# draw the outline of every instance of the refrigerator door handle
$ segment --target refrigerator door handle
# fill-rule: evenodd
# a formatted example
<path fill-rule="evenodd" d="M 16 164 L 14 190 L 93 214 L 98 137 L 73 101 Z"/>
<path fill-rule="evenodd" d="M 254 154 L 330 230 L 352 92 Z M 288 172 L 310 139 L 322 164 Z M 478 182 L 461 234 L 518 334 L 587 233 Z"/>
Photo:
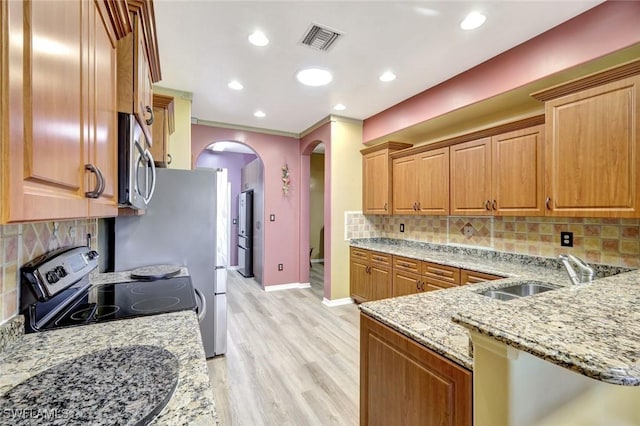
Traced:
<path fill-rule="evenodd" d="M 194 293 L 195 291 L 196 297 L 201 301 L 198 305 L 198 322 L 202 322 L 206 315 L 207 307 L 206 299 L 203 295 L 198 289 L 194 288 Z"/>

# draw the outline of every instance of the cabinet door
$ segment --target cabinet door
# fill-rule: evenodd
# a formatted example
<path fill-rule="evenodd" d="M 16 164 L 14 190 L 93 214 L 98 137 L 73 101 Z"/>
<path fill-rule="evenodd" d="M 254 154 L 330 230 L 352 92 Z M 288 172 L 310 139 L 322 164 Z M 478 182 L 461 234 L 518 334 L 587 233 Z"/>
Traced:
<path fill-rule="evenodd" d="M 640 217 L 638 202 L 640 187 L 640 177 L 638 171 L 640 108 L 640 77 L 635 76 L 549 101 L 545 104 L 547 133 L 546 154 L 546 186 L 550 209 L 545 214 L 552 216 L 626 217 Z"/>
<path fill-rule="evenodd" d="M 541 125 L 492 137 L 492 210 L 494 215 L 507 216 L 539 216 L 544 215 L 543 165 L 544 126 Z"/>
<path fill-rule="evenodd" d="M 450 168 L 449 147 L 441 149 L 435 150 L 425 152 L 416 156 L 417 158 L 417 190 L 418 212 L 421 214 L 436 215 L 449 215 L 449 174 Z"/>
<path fill-rule="evenodd" d="M 403 271 L 399 270 L 394 270 L 393 277 L 393 291 L 392 293 L 393 297 L 415 294 L 422 291 L 422 284 L 420 275 L 413 273 Z"/>
<path fill-rule="evenodd" d="M 91 44 L 90 67 L 92 71 L 89 81 L 90 86 L 91 100 L 89 131 L 89 148 L 90 162 L 98 167 L 104 178 L 104 191 L 99 199 L 90 199 L 89 210 L 89 216 L 100 217 L 117 215 L 117 129 L 116 44 L 115 36 L 108 29 L 108 18 L 104 10 L 100 10 L 95 2 L 90 2 L 90 39 Z M 87 188 L 93 187 L 95 181 L 92 176 L 87 184 Z"/>
<path fill-rule="evenodd" d="M 88 159 L 85 147 L 86 103 L 86 80 L 82 74 L 87 66 L 87 56 L 82 42 L 84 22 L 87 11 L 85 2 L 73 1 L 45 1 L 23 2 L 12 1 L 7 4 L 8 33 L 13 42 L 6 44 L 8 63 L 8 90 L 3 95 L 3 102 L 8 102 L 8 128 L 2 131 L 8 138 L 7 157 L 12 161 L 5 165 L 3 180 L 8 179 L 7 192 L 3 201 L 3 221 L 26 221 L 86 216 L 88 204 L 84 195 L 84 167 Z"/>
<path fill-rule="evenodd" d="M 393 279 L 390 267 L 385 267 L 374 264 L 371 264 L 370 269 L 369 280 L 371 300 L 376 300 L 388 298 L 392 296 L 392 287 Z"/>
<path fill-rule="evenodd" d="M 361 313 L 360 340 L 360 425 L 437 425 L 468 426 L 472 425 L 472 373 L 421 345 L 365 315 Z"/>
<path fill-rule="evenodd" d="M 137 75 L 136 82 L 134 89 L 134 112 L 138 117 L 145 133 L 150 144 L 152 144 L 152 133 L 150 125 L 147 120 L 151 120 L 153 114 L 152 103 L 153 105 L 152 94 L 152 82 L 148 60 L 148 55 L 146 51 L 140 17 L 136 14 L 133 14 L 134 30 L 133 32 L 135 45 L 134 50 L 135 71 Z"/>
<path fill-rule="evenodd" d="M 397 158 L 392 160 L 392 181 L 393 189 L 392 193 L 393 201 L 393 214 L 402 214 L 404 215 L 417 214 L 416 206 L 417 202 L 416 156 L 411 157 Z"/>
<path fill-rule="evenodd" d="M 370 299 L 369 288 L 369 269 L 368 252 L 351 248 L 350 265 L 350 293 L 352 298 L 359 303 L 366 301 Z"/>
<path fill-rule="evenodd" d="M 450 210 L 452 215 L 490 215 L 491 173 L 491 138 L 485 138 L 478 140 L 451 146 L 450 170 L 451 186 Z"/>
<path fill-rule="evenodd" d="M 381 150 L 363 156 L 363 185 L 364 189 L 363 212 L 366 214 L 390 214 L 391 210 L 389 195 L 389 167 L 388 150 Z"/>
<path fill-rule="evenodd" d="M 153 142 L 150 151 L 155 161 L 156 167 L 166 167 L 168 163 L 167 155 L 168 153 L 168 122 L 165 109 L 153 106 L 154 116 L 154 121 L 152 126 Z"/>

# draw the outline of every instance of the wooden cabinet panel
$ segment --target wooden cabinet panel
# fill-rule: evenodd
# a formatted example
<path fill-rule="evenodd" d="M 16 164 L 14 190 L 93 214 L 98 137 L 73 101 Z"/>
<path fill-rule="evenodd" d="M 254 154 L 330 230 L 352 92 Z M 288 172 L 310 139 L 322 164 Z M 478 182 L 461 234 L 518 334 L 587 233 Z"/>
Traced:
<path fill-rule="evenodd" d="M 417 260 L 405 257 L 393 256 L 393 266 L 394 270 L 402 270 L 413 273 L 417 274 L 421 274 L 422 270 L 422 261 Z"/>
<path fill-rule="evenodd" d="M 422 291 L 422 285 L 421 276 L 418 274 L 394 269 L 393 276 L 393 297 L 415 294 Z"/>
<path fill-rule="evenodd" d="M 416 156 L 417 175 L 417 209 L 420 214 L 443 215 L 449 214 L 449 182 L 450 168 L 449 147 L 440 149 L 427 151 Z"/>
<path fill-rule="evenodd" d="M 393 192 L 393 214 L 397 214 L 410 215 L 418 213 L 416 208 L 417 200 L 417 179 L 416 174 L 417 160 L 415 156 L 407 157 L 392 159 Z"/>
<path fill-rule="evenodd" d="M 391 267 L 392 263 L 392 256 L 388 254 L 371 251 L 370 253 L 369 251 L 369 257 L 372 264 L 376 264 L 380 266 L 387 267 Z"/>
<path fill-rule="evenodd" d="M 539 216 L 544 215 L 544 190 L 543 186 L 544 126 L 541 125 L 492 137 L 492 162 L 491 166 L 492 174 L 492 214 L 496 215 L 527 216 Z"/>
<path fill-rule="evenodd" d="M 489 199 L 491 198 L 491 137 L 478 140 L 451 146 L 450 160 L 451 200 L 450 210 L 452 215 L 491 215 Z"/>
<path fill-rule="evenodd" d="M 472 424 L 472 373 L 452 362 L 365 315 L 361 313 L 360 387 L 360 425 L 438 425 L 467 426 Z"/>
<path fill-rule="evenodd" d="M 505 277 L 474 271 L 469 270 L 461 269 L 460 273 L 461 275 L 460 281 L 461 285 L 471 284 L 476 283 L 505 278 Z"/>
<path fill-rule="evenodd" d="M 370 267 L 370 283 L 369 281 L 370 289 L 370 300 L 378 300 L 387 298 L 392 296 L 392 286 L 393 282 L 392 269 L 388 267 L 381 266 L 373 263 Z"/>
<path fill-rule="evenodd" d="M 455 285 L 443 281 L 435 280 L 430 278 L 426 278 L 424 279 L 425 287 L 425 291 L 433 291 L 445 289 L 455 287 Z"/>
<path fill-rule="evenodd" d="M 169 153 L 169 137 L 174 128 L 174 97 L 157 94 L 153 94 L 153 101 L 154 121 L 152 126 L 153 138 L 153 145 L 151 146 L 150 151 L 155 161 L 156 167 L 167 167 L 171 162 L 171 156 Z"/>
<path fill-rule="evenodd" d="M 368 261 L 364 260 L 364 259 L 352 256 L 350 263 L 350 293 L 352 298 L 359 303 L 369 300 L 371 296 L 369 293 L 369 286 L 368 284 L 369 280 L 368 267 L 369 269 Z"/>
<path fill-rule="evenodd" d="M 363 214 L 389 214 L 393 211 L 392 186 L 392 176 L 391 172 L 392 164 L 389 155 L 393 152 L 413 146 L 410 144 L 390 141 L 361 151 L 363 158 L 363 175 L 362 179 L 363 191 Z"/>
<path fill-rule="evenodd" d="M 89 216 L 97 217 L 116 216 L 118 211 L 117 158 L 117 94 L 116 79 L 117 75 L 116 60 L 116 40 L 109 34 L 108 17 L 94 3 L 90 3 L 90 23 L 89 28 L 91 32 L 90 67 L 93 71 L 90 80 L 91 91 L 90 96 L 91 105 L 90 110 L 91 117 L 89 129 L 90 147 L 89 151 L 90 163 L 95 164 L 103 174 L 104 180 L 104 190 L 99 199 L 89 199 Z M 88 189 L 95 185 L 93 175 L 87 185 Z"/>
<path fill-rule="evenodd" d="M 460 283 L 460 270 L 459 268 L 443 265 L 427 262 L 423 262 L 423 276 L 437 281 L 441 281 L 448 284 L 457 285 Z"/>
<path fill-rule="evenodd" d="M 640 122 L 640 76 L 634 76 L 548 101 L 545 105 L 548 142 L 546 146 L 546 189 L 550 202 L 546 215 L 555 216 L 640 217 L 638 203 L 640 187 L 640 177 L 638 171 L 638 154 L 640 139 L 638 126 Z"/>

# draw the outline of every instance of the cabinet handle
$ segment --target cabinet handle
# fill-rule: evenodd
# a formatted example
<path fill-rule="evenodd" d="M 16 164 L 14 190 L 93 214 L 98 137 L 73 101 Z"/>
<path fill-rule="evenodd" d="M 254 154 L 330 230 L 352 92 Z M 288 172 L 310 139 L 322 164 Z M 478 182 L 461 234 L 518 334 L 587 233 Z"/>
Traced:
<path fill-rule="evenodd" d="M 85 192 L 85 197 L 94 199 L 99 198 L 104 191 L 105 187 L 105 180 L 103 175 L 99 168 L 98 168 L 92 164 L 86 164 L 84 169 L 91 172 L 96 175 L 96 185 L 93 190 L 94 191 L 89 191 Z"/>
<path fill-rule="evenodd" d="M 414 203 L 413 206 L 413 210 L 416 211 L 417 211 L 417 203 Z"/>
<path fill-rule="evenodd" d="M 425 289 L 425 283 L 423 282 L 421 282 L 421 291 L 424 291 Z"/>
<path fill-rule="evenodd" d="M 416 280 L 416 291 L 420 291 L 420 281 L 418 280 Z"/>
<path fill-rule="evenodd" d="M 545 205 L 547 209 L 547 210 L 551 210 L 550 201 L 551 203 L 551 198 L 549 197 L 547 197 L 545 201 Z"/>
<path fill-rule="evenodd" d="M 490 204 L 490 200 L 486 200 L 484 206 L 487 211 L 491 210 Z"/>
<path fill-rule="evenodd" d="M 497 210 L 497 201 L 494 199 L 492 202 L 492 208 L 493 210 Z"/>
<path fill-rule="evenodd" d="M 171 154 L 167 154 L 168 161 L 167 163 L 168 165 L 172 163 L 172 158 Z M 386 203 L 385 205 L 385 211 L 386 209 Z"/>
<path fill-rule="evenodd" d="M 415 210 L 420 211 L 421 209 L 421 204 L 419 201 L 417 204 L 417 209 Z"/>
<path fill-rule="evenodd" d="M 385 203 L 384 206 L 384 210 L 387 211 L 388 209 L 388 203 Z"/>
<path fill-rule="evenodd" d="M 154 121 L 154 116 L 153 109 L 149 106 L 148 105 L 145 107 L 146 113 L 147 111 L 150 115 L 150 118 L 146 119 L 146 121 L 145 121 L 148 126 L 152 125 Z"/>

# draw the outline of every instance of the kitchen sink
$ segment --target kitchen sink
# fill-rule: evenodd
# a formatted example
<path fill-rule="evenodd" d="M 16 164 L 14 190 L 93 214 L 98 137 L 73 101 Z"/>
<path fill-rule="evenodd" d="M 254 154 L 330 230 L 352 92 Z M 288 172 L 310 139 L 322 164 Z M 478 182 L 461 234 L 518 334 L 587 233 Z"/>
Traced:
<path fill-rule="evenodd" d="M 484 291 L 479 294 L 496 299 L 505 301 L 538 294 L 559 288 L 547 283 L 538 281 L 524 281 L 507 287 Z"/>

